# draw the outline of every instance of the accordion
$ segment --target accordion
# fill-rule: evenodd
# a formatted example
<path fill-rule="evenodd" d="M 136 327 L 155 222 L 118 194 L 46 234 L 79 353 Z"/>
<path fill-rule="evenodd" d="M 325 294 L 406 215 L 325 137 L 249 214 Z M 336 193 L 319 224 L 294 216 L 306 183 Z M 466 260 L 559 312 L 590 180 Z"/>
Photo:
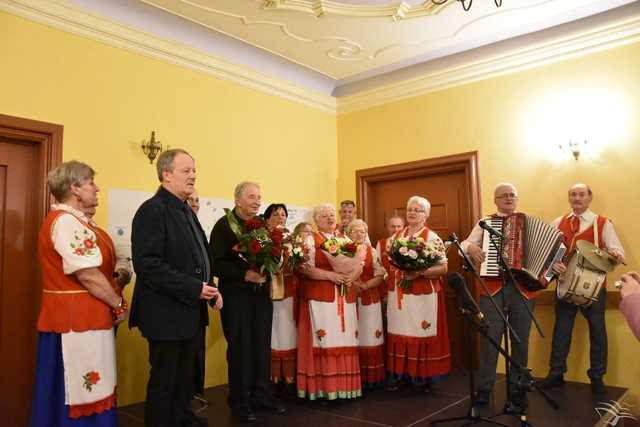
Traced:
<path fill-rule="evenodd" d="M 534 291 L 545 289 L 553 278 L 552 266 L 563 259 L 566 248 L 562 242 L 562 233 L 554 227 L 537 218 L 520 213 L 516 213 L 505 217 L 493 217 L 486 222 L 497 230 L 501 230 L 503 238 L 497 245 L 517 281 L 529 291 Z M 498 251 L 491 243 L 489 233 L 484 231 L 482 248 L 487 257 L 480 267 L 480 276 L 491 277 L 499 276 L 500 272 Z"/>

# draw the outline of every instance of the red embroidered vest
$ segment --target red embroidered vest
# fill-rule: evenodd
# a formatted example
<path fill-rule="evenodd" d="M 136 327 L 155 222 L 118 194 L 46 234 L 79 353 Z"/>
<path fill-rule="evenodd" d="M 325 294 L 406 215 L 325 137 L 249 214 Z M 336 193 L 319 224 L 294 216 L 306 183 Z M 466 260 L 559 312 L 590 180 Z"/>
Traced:
<path fill-rule="evenodd" d="M 65 275 L 63 271 L 63 263 L 62 258 L 55 249 L 51 237 L 52 225 L 60 215 L 69 213 L 62 210 L 57 210 L 49 213 L 41 226 L 38 242 L 38 249 L 42 270 L 42 282 L 43 292 L 39 317 L 37 325 L 38 330 L 44 332 L 66 333 L 72 330 L 76 332 L 110 329 L 114 326 L 110 307 L 102 301 L 91 295 L 73 274 Z M 101 252 L 103 261 L 99 269 L 109 281 L 114 289 L 118 289 L 112 276 L 115 266 L 115 251 L 113 243 L 107 233 L 88 224 L 82 223 L 96 233 L 97 246 Z"/>
<path fill-rule="evenodd" d="M 374 276 L 373 249 L 368 246 L 367 251 L 365 258 L 364 264 L 363 271 L 360 277 L 360 280 L 365 283 L 373 278 Z M 373 288 L 361 291 L 360 296 L 360 303 L 363 305 L 368 305 L 380 302 L 380 294 L 379 289 L 381 285 L 380 286 Z"/>
<path fill-rule="evenodd" d="M 409 294 L 420 295 L 430 294 L 434 291 L 438 293 L 441 289 L 441 278 L 429 279 L 422 277 L 420 277 L 413 280 Z M 389 275 L 391 277 L 388 281 L 389 291 L 394 290 L 396 281 L 400 281 L 402 272 L 391 264 Z M 422 237 L 427 242 L 430 229 L 425 225 L 423 230 L 418 237 Z M 405 236 L 408 231 L 408 226 L 396 233 L 392 238 L 395 239 L 399 237 Z"/>

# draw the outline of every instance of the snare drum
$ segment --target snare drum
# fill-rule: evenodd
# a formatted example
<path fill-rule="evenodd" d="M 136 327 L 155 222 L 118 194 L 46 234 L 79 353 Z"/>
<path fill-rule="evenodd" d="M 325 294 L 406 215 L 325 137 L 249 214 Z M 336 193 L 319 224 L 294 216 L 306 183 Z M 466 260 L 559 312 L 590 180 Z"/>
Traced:
<path fill-rule="evenodd" d="M 606 272 L 598 269 L 585 258 L 581 255 L 579 251 L 576 251 L 571 258 L 567 266 L 566 272 L 559 277 L 557 288 L 556 287 L 558 299 L 582 307 L 587 307 L 597 301 L 606 277 Z"/>

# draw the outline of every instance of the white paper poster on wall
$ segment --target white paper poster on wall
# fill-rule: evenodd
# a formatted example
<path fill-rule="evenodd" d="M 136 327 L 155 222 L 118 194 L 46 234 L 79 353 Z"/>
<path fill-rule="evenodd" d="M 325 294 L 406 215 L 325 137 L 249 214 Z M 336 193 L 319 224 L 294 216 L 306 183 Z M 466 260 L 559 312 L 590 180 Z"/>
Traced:
<path fill-rule="evenodd" d="M 142 203 L 153 196 L 152 192 L 118 189 L 110 189 L 108 196 L 109 205 L 108 220 L 108 230 L 119 253 L 131 257 L 131 226 L 134 215 Z M 224 208 L 232 209 L 234 205 L 233 200 L 219 198 L 201 197 L 198 218 L 208 238 L 214 225 L 224 214 Z M 292 205 L 287 207 L 289 215 L 286 227 L 291 230 L 301 221 L 311 222 L 311 208 Z M 262 213 L 269 203 L 262 203 Z"/>

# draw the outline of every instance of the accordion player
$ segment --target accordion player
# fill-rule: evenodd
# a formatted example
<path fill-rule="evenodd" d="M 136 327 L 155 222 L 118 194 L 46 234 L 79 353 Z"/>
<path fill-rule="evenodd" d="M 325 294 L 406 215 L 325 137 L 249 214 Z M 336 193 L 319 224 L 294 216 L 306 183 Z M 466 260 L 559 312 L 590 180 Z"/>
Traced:
<path fill-rule="evenodd" d="M 515 213 L 502 217 L 495 216 L 485 220 L 492 228 L 501 231 L 502 239 L 497 239 L 495 247 L 491 242 L 492 237 L 488 231 L 484 231 L 482 241 L 482 249 L 486 254 L 485 260 L 480 267 L 480 275 L 484 277 L 497 277 L 500 273 L 498 250 L 502 253 L 509 268 L 518 282 L 526 289 L 531 292 L 546 289 L 553 277 L 552 266 L 557 262 L 561 261 L 566 249 L 562 241 L 562 233 L 555 227 L 535 217 L 520 213 Z"/>

